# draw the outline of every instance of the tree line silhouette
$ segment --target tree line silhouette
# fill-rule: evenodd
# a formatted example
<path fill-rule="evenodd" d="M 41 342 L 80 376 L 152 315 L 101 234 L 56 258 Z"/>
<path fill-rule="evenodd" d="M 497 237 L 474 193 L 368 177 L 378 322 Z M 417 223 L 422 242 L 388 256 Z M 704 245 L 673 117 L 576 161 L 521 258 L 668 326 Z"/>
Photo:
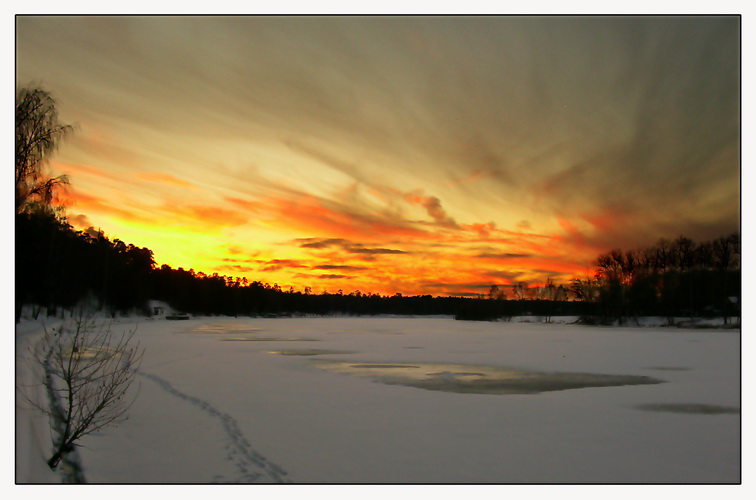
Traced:
<path fill-rule="evenodd" d="M 740 234 L 734 233 L 713 240 L 697 243 L 683 235 L 672 241 L 662 239 L 654 246 L 643 249 L 624 251 L 618 249 L 599 256 L 595 262 L 596 272 L 593 280 L 576 278 L 572 280 L 570 288 L 574 296 L 585 304 L 584 318 L 588 321 L 616 321 L 620 323 L 643 316 L 666 316 L 671 325 L 678 316 L 699 317 L 721 316 L 725 324 L 733 317 L 740 317 L 741 276 L 740 269 Z"/>
<path fill-rule="evenodd" d="M 97 309 L 114 313 L 149 312 L 149 300 L 166 301 L 174 310 L 203 315 L 361 314 L 452 315 L 461 320 L 494 320 L 534 314 L 548 322 L 557 315 L 579 316 L 581 322 L 597 324 L 624 323 L 642 316 L 666 316 L 670 325 L 679 317 L 722 317 L 725 324 L 740 313 L 740 237 L 738 233 L 698 244 L 682 236 L 673 241 L 661 240 L 654 247 L 638 250 L 613 250 L 596 258 L 594 277 L 573 278 L 569 284 L 556 284 L 550 279 L 543 285 L 530 287 L 526 282 L 491 287 L 487 295 L 472 297 L 449 297 L 386 295 L 358 292 L 313 294 L 308 286 L 303 292 L 240 278 L 156 265 L 152 251 L 106 237 L 100 230 L 77 231 L 67 223 L 64 211 L 54 202 L 58 190 L 69 182 L 65 176 L 52 177 L 45 172 L 46 161 L 73 127 L 59 123 L 54 99 L 43 89 L 25 88 L 16 92 L 16 199 L 15 242 L 16 258 L 15 315 L 18 322 L 26 305 L 35 318 L 44 310 L 50 316 L 88 302 Z"/>
<path fill-rule="evenodd" d="M 87 302 L 102 311 L 126 314 L 136 312 L 150 314 L 148 300 L 165 301 L 172 309 L 193 314 L 240 316 L 302 314 L 448 314 L 456 309 L 460 298 L 448 297 L 385 295 L 358 292 L 313 294 L 308 287 L 304 291 L 282 290 L 280 286 L 240 278 L 173 268 L 167 265 L 155 266 L 152 250 L 125 243 L 118 239 L 111 240 L 95 230 L 76 231 L 63 219 L 51 213 L 22 213 L 16 215 L 16 320 L 20 318 L 23 307 L 29 305 L 35 318 L 44 311 L 48 315 L 54 315 Z"/>
<path fill-rule="evenodd" d="M 655 246 L 642 250 L 614 250 L 598 257 L 594 276 L 573 279 L 569 284 L 556 284 L 550 280 L 542 286 L 529 286 L 524 281 L 508 286 L 493 285 L 488 294 L 475 297 L 450 297 L 386 295 L 362 292 L 313 294 L 309 287 L 298 291 L 247 279 L 156 265 L 151 250 L 109 238 L 95 230 L 76 231 L 57 214 L 40 212 L 16 214 L 16 319 L 20 317 L 23 306 L 28 305 L 36 317 L 43 309 L 50 316 L 86 302 L 101 310 L 124 314 L 136 312 L 150 314 L 148 300 L 166 301 L 173 309 L 191 314 L 241 316 L 302 314 L 322 315 L 339 314 L 455 315 L 456 319 L 491 320 L 531 315 L 550 321 L 553 316 L 580 316 L 582 322 L 600 324 L 625 323 L 643 316 L 663 316 L 672 324 L 680 317 L 723 317 L 723 324 L 740 314 L 739 238 L 737 234 L 698 244 L 683 236 L 673 241 L 662 240 Z"/>

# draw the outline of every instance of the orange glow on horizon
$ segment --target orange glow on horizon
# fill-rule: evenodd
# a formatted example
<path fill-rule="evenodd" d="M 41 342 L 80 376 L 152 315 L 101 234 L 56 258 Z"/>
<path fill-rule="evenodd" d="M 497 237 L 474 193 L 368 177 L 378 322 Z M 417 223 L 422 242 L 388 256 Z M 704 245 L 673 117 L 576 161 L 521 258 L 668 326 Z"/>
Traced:
<path fill-rule="evenodd" d="M 556 220 L 564 232 L 552 235 L 516 230 L 501 229 L 493 222 L 450 225 L 442 223 L 445 215 L 439 215 L 437 224 L 341 211 L 341 207 L 311 195 L 292 198 L 272 196 L 257 200 L 227 197 L 225 206 L 212 206 L 198 203 L 168 204 L 150 209 L 136 207 L 129 209 L 75 189 L 68 194 L 72 222 L 81 229 L 95 221 L 111 237 L 153 250 L 156 262 L 199 272 L 235 276 L 301 290 L 309 286 L 315 293 L 359 290 L 365 293 L 420 295 L 484 295 L 492 284 L 507 287 L 519 282 L 544 283 L 548 277 L 564 284 L 573 276 L 585 274 L 591 260 L 579 258 L 591 249 L 571 220 L 561 217 Z M 412 203 L 436 203 L 431 196 L 417 196 Z M 312 234 L 329 236 L 312 238 Z M 256 242 L 252 247 L 244 242 Z"/>

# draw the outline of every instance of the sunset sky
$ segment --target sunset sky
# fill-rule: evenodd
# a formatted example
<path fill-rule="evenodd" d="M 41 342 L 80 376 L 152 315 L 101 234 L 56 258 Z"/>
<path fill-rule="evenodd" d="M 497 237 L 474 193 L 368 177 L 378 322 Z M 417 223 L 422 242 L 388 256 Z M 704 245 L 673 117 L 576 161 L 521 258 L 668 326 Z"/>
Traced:
<path fill-rule="evenodd" d="M 49 164 L 52 174 L 69 174 L 68 219 L 77 229 L 100 228 L 110 237 L 152 249 L 157 263 L 302 289 L 444 295 L 483 294 L 494 284 L 561 282 L 591 273 L 596 255 L 612 248 L 634 249 L 683 234 L 699 242 L 738 230 L 740 223 L 740 18 L 727 17 L 16 17 L 16 85 L 38 84 L 54 93 L 63 121 L 77 127 Z"/>

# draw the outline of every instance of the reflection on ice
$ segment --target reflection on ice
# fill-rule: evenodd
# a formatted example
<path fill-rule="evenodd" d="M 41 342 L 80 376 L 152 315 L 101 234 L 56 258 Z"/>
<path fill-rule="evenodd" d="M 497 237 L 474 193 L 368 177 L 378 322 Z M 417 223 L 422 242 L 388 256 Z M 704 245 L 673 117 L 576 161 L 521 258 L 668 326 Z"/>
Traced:
<path fill-rule="evenodd" d="M 416 368 L 420 368 L 420 366 L 403 364 L 382 364 L 372 363 L 370 364 L 358 364 L 350 365 L 350 368 L 363 369 L 397 369 L 408 368 L 412 369 Z"/>
<path fill-rule="evenodd" d="M 740 409 L 732 407 L 702 404 L 681 404 L 659 403 L 657 404 L 648 404 L 640 405 L 636 408 L 649 411 L 655 411 L 692 414 L 708 414 L 712 415 L 717 414 L 740 414 Z"/>
<path fill-rule="evenodd" d="M 185 333 L 214 334 L 254 334 L 260 331 L 260 328 L 254 328 L 243 325 L 238 325 L 231 323 L 219 323 L 215 324 L 205 324 L 186 330 Z"/>
<path fill-rule="evenodd" d="M 270 354 L 275 354 L 289 356 L 313 356 L 318 355 L 341 354 L 353 354 L 353 351 L 340 351 L 336 350 L 316 349 L 293 349 L 289 350 L 285 350 L 265 351 Z"/>
<path fill-rule="evenodd" d="M 333 372 L 369 378 L 386 384 L 401 385 L 429 390 L 462 393 L 485 394 L 532 394 L 541 392 L 593 387 L 601 387 L 663 383 L 665 381 L 644 376 L 598 374 L 584 373 L 552 373 L 513 369 L 495 366 L 419 363 L 412 364 L 402 363 L 362 363 L 320 360 L 314 363 L 318 368 Z"/>
<path fill-rule="evenodd" d="M 222 339 L 224 341 L 243 341 L 260 342 L 283 341 L 306 341 L 310 342 L 319 341 L 319 339 L 294 338 L 272 337 L 257 337 L 253 338 L 241 337 L 231 337 Z"/>

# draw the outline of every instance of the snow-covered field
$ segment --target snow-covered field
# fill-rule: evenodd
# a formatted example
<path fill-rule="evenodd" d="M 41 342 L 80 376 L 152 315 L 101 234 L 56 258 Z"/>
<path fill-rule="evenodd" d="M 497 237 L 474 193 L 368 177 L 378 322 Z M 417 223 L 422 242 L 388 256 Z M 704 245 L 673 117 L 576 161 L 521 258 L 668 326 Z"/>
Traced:
<path fill-rule="evenodd" d="M 558 324 L 455 321 L 449 318 L 199 318 L 183 321 L 122 319 L 112 325 L 115 331 L 137 326 L 136 338 L 146 350 L 137 380 L 138 394 L 125 423 L 83 438 L 78 453 L 88 483 L 212 483 L 216 482 L 371 483 L 736 483 L 740 481 L 740 334 L 739 330 L 598 327 Z M 52 448 L 45 418 L 16 402 L 16 482 L 60 482 L 44 463 Z M 41 324 L 23 321 L 17 328 L 17 383 L 30 383 L 33 374 L 23 361 L 27 346 L 40 338 Z"/>

